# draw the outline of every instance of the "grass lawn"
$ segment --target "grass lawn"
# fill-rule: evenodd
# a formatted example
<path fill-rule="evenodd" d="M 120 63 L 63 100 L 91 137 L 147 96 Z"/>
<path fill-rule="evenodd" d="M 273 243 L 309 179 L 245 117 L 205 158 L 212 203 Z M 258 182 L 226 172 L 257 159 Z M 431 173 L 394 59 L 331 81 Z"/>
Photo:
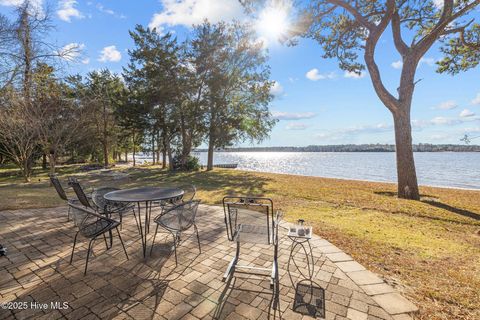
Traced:
<path fill-rule="evenodd" d="M 179 185 L 192 182 L 199 189 L 198 197 L 208 204 L 219 204 L 223 196 L 229 194 L 250 194 L 271 197 L 278 208 L 282 208 L 286 214 L 286 219 L 294 221 L 301 216 L 314 226 L 314 231 L 344 250 L 369 269 L 382 275 L 420 308 L 419 319 L 480 319 L 480 191 L 425 187 L 421 187 L 422 201 L 402 200 L 395 198 L 395 185 L 391 184 L 274 174 L 246 172 L 226 169 L 209 172 L 179 173 L 172 174 L 155 167 L 130 168 L 121 170 L 130 174 L 128 179 L 114 180 L 99 173 L 78 173 L 75 166 L 59 168 L 61 179 L 74 174 L 83 182 L 91 186 L 109 185 L 123 188 L 144 185 Z M 25 185 L 20 177 L 11 176 L 17 171 L 0 169 L 0 210 L 56 206 L 63 204 L 49 185 L 46 173 L 38 170 L 33 182 Z"/>

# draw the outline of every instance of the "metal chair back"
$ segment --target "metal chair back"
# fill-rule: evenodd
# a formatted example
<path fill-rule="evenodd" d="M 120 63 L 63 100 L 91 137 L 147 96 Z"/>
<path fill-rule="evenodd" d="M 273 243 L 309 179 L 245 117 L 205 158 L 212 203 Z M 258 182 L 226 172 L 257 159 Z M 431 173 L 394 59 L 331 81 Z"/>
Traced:
<path fill-rule="evenodd" d="M 183 202 L 189 202 L 193 200 L 196 194 L 196 188 L 194 185 L 188 184 L 190 185 L 185 185 L 180 187 L 184 192 L 182 199 Z"/>
<path fill-rule="evenodd" d="M 69 184 L 73 189 L 77 197 L 81 204 L 88 208 L 91 208 L 91 205 L 83 189 L 77 179 L 72 177 L 70 177 L 68 178 Z"/>
<path fill-rule="evenodd" d="M 192 200 L 194 201 L 185 202 L 168 209 L 156 219 L 162 226 L 172 231 L 178 232 L 182 232 L 189 229 L 195 222 L 196 215 L 200 200 Z"/>
<path fill-rule="evenodd" d="M 231 241 L 236 241 L 272 244 L 275 231 L 275 227 L 273 201 L 269 198 L 245 196 L 246 197 L 229 196 L 223 197 L 224 216 L 227 232 L 228 239 Z M 249 236 L 243 236 L 241 239 L 237 237 L 242 233 Z"/>
<path fill-rule="evenodd" d="M 120 190 L 119 188 L 109 187 L 100 187 L 102 188 L 95 189 L 92 193 L 92 201 L 99 211 L 103 213 L 108 212 L 110 208 L 114 208 L 117 209 L 120 207 L 125 207 L 125 203 L 120 203 L 109 201 L 104 198 L 104 195 L 110 192 Z"/>
<path fill-rule="evenodd" d="M 62 186 L 57 176 L 56 175 L 50 174 L 49 177 L 51 182 L 60 198 L 63 200 L 68 201 L 68 198 L 65 191 Z"/>
<path fill-rule="evenodd" d="M 69 204 L 72 214 L 73 220 L 75 225 L 79 231 L 84 237 L 91 238 L 100 234 L 104 232 L 113 225 L 118 224 L 115 220 L 106 217 L 95 212 L 91 208 L 87 208 L 73 204 Z"/>

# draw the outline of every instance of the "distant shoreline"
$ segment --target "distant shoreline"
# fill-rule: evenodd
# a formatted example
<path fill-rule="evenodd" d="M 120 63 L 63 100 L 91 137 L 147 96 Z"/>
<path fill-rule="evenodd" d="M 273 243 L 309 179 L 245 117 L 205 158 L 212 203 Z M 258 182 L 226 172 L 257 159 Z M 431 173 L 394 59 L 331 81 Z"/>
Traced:
<path fill-rule="evenodd" d="M 214 152 L 395 152 L 395 145 L 387 144 L 365 144 L 357 145 L 351 144 L 349 145 L 314 145 L 303 147 L 294 147 L 290 146 L 278 147 L 245 147 L 218 149 Z M 432 144 L 416 144 L 412 146 L 414 152 L 480 152 L 480 145 L 445 144 L 436 145 Z M 207 152 L 207 149 L 201 148 L 203 149 L 196 149 L 195 152 Z"/>

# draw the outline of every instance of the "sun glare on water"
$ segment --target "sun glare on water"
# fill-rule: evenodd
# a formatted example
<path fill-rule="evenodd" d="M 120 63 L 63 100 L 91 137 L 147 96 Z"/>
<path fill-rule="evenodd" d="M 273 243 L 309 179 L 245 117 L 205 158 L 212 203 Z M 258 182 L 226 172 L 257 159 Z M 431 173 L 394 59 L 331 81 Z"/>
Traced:
<path fill-rule="evenodd" d="M 261 11 L 258 17 L 257 26 L 257 31 L 260 37 L 264 39 L 268 42 L 277 42 L 281 40 L 281 38 L 286 36 L 289 26 L 289 13 L 290 9 L 288 5 L 279 1 L 273 1 Z"/>

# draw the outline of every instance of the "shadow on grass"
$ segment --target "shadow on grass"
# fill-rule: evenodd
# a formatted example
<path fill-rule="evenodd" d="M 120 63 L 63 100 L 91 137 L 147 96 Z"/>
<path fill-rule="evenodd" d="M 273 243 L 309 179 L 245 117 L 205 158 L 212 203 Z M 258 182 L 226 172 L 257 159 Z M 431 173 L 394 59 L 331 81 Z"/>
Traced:
<path fill-rule="evenodd" d="M 480 215 L 474 212 L 468 210 L 457 208 L 441 202 L 429 200 L 422 200 L 421 202 L 428 204 L 437 208 L 443 209 L 462 216 L 474 219 L 478 221 L 480 220 Z"/>
<path fill-rule="evenodd" d="M 375 194 L 384 196 L 395 197 L 395 199 L 398 195 L 398 193 L 397 192 L 387 191 L 374 191 Z M 420 194 L 420 197 L 423 198 L 437 199 L 437 197 L 432 195 L 424 194 Z"/>
<path fill-rule="evenodd" d="M 421 200 L 418 202 L 422 203 L 427 204 L 436 208 L 442 209 L 461 216 L 473 219 L 480 222 L 480 214 L 467 210 L 454 207 L 450 205 L 438 201 L 436 196 L 425 194 L 421 194 Z M 430 216 L 422 214 L 417 214 L 414 216 L 434 220 L 464 224 L 470 224 L 466 223 L 438 217 Z M 381 191 L 376 191 L 375 194 L 386 196 L 395 197 L 397 196 L 397 192 Z M 410 213 L 404 212 L 399 212 L 402 213 L 408 214 Z"/>
<path fill-rule="evenodd" d="M 184 172 L 171 172 L 159 169 L 149 169 L 134 168 L 127 170 L 131 177 L 127 187 L 132 187 L 142 185 L 155 185 L 159 186 L 166 185 L 170 186 L 174 185 L 189 184 L 194 184 L 198 190 L 210 191 L 218 191 L 225 195 L 229 195 L 244 194 L 260 196 L 264 195 L 266 191 L 266 187 L 270 179 L 253 174 L 244 172 L 240 173 L 235 171 L 223 170 Z"/>

